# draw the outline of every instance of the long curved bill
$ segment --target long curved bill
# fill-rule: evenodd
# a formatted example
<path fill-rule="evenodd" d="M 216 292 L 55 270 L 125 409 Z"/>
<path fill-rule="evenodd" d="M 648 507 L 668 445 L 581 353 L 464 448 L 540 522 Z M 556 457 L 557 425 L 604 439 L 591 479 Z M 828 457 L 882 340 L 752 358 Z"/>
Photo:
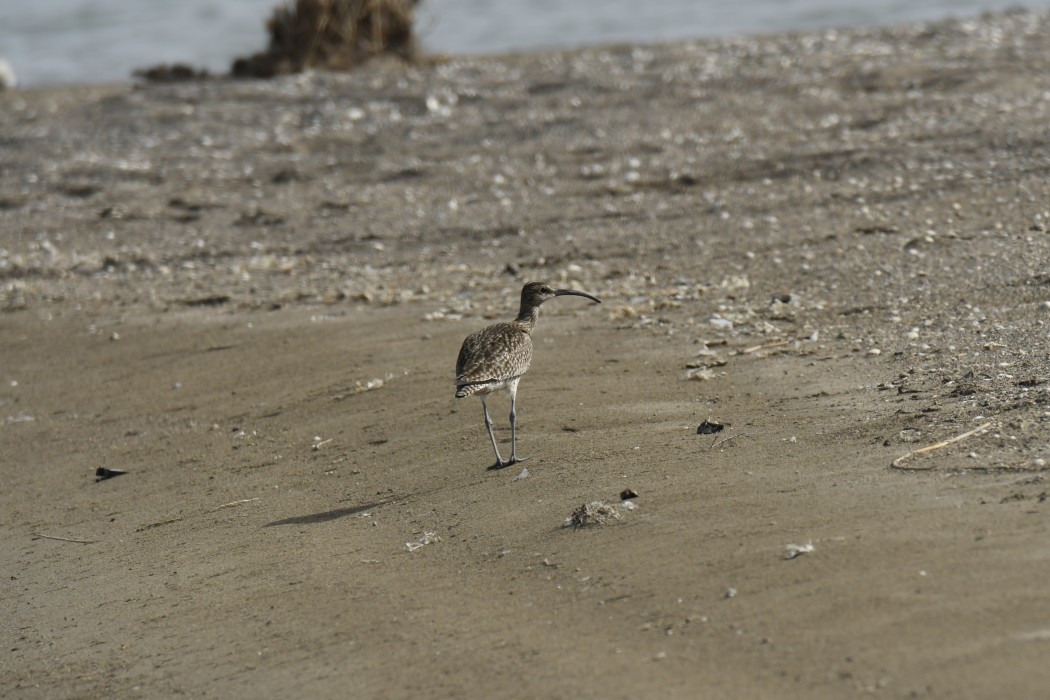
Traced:
<path fill-rule="evenodd" d="M 591 300 L 596 303 L 601 303 L 601 300 L 596 297 L 586 293 L 574 290 L 564 289 L 557 289 L 555 292 L 555 296 L 563 296 L 567 295 L 584 297 Z"/>

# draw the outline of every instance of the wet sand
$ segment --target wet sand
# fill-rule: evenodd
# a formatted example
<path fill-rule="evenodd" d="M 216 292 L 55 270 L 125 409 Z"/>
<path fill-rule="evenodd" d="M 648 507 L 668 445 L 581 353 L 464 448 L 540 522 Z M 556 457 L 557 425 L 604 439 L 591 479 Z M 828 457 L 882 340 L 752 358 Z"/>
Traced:
<path fill-rule="evenodd" d="M 1041 697 L 1050 682 L 1046 479 L 1050 308 L 1050 15 L 1017 13 L 928 25 L 450 60 L 422 69 L 380 63 L 353 75 L 309 74 L 270 81 L 121 85 L 0 93 L 0 280 L 1 612 L 9 635 L 0 667 L 2 694 L 20 698 L 210 696 L 601 698 Z M 520 285 L 534 278 L 600 295 L 600 308 L 569 297 L 545 304 L 535 334 L 536 356 L 519 389 L 519 450 L 531 460 L 496 472 L 477 399 L 453 399 L 455 354 L 467 333 L 515 313 Z M 563 527 L 575 508 L 598 499 L 617 507 L 619 517 L 586 528 Z M 509 447 L 506 401 L 492 400 L 499 439 Z M 721 433 L 697 434 L 703 420 L 724 425 Z M 127 473 L 96 482 L 98 467 Z M 966 433 L 958 442 L 901 457 Z"/>

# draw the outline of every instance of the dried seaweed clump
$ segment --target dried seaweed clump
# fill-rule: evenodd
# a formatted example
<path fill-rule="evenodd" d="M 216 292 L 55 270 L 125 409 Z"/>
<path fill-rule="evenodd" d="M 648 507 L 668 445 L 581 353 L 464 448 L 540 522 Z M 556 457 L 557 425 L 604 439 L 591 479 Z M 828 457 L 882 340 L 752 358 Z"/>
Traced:
<path fill-rule="evenodd" d="M 376 56 L 385 55 L 397 57 L 407 62 L 416 62 L 419 57 L 419 50 L 413 28 L 414 10 L 418 0 L 296 0 L 276 8 L 267 25 L 271 41 L 266 51 L 234 60 L 231 72 L 234 77 L 270 77 L 311 68 L 334 70 L 349 70 Z"/>
<path fill-rule="evenodd" d="M 617 520 L 621 517 L 615 506 L 607 504 L 599 499 L 588 503 L 582 504 L 574 510 L 572 514 L 564 520 L 564 527 L 571 527 L 575 529 L 582 527 L 599 526 L 604 525 L 611 520 Z"/>

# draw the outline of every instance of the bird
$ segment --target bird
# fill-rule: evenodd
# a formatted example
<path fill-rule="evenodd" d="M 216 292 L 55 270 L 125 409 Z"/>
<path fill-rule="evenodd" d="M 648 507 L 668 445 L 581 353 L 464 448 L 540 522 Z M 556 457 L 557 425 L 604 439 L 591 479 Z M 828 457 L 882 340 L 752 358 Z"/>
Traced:
<path fill-rule="evenodd" d="M 538 318 L 539 308 L 547 300 L 560 296 L 580 296 L 601 304 L 597 297 L 577 290 L 555 288 L 546 282 L 527 282 L 522 289 L 519 312 L 513 321 L 496 323 L 468 335 L 459 352 L 456 368 L 456 399 L 477 395 L 482 401 L 485 425 L 496 455 L 496 463 L 489 469 L 499 469 L 527 460 L 516 453 L 516 394 L 519 381 L 530 366 L 533 349 L 531 334 Z M 493 433 L 493 424 L 487 408 L 486 396 L 505 389 L 510 395 L 511 454 L 508 461 L 502 458 Z"/>

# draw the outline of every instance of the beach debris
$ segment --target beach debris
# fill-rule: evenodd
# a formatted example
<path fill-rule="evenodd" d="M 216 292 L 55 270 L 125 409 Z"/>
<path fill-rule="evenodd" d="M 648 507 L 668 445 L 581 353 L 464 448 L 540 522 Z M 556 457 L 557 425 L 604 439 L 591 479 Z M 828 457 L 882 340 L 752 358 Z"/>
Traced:
<path fill-rule="evenodd" d="M 697 427 L 697 434 L 704 435 L 711 435 L 720 432 L 724 429 L 725 425 L 705 420 Z"/>
<path fill-rule="evenodd" d="M 253 502 L 258 501 L 258 497 L 241 499 L 225 503 L 213 508 L 210 512 L 215 512 L 224 509 L 234 507 Z"/>
<path fill-rule="evenodd" d="M 728 586 L 724 593 L 723 597 L 726 599 L 731 599 L 737 596 L 737 589 Z"/>
<path fill-rule="evenodd" d="M 638 506 L 631 500 L 622 500 L 621 507 L 628 511 L 632 511 L 636 510 Z"/>
<path fill-rule="evenodd" d="M 434 542 L 440 541 L 440 538 L 434 532 L 428 531 L 424 531 L 423 535 L 419 540 L 407 542 L 405 544 L 409 552 L 415 551 L 425 546 Z"/>
<path fill-rule="evenodd" d="M 401 375 L 397 375 L 391 372 L 386 373 L 384 377 L 377 377 L 363 382 L 359 380 L 355 382 L 353 393 L 362 393 L 382 388 L 388 383 L 399 376 L 403 376 L 409 373 L 406 369 Z"/>
<path fill-rule="evenodd" d="M 721 440 L 716 442 L 712 442 L 711 446 L 708 451 L 710 451 L 721 447 L 727 443 L 747 434 L 746 432 L 742 432 L 730 435 Z"/>
<path fill-rule="evenodd" d="M 1050 641 L 1050 628 L 1045 628 L 1043 629 L 1035 630 L 1030 632 L 1020 633 L 1012 635 L 1013 639 L 1020 641 Z"/>
<path fill-rule="evenodd" d="M 620 305 L 612 308 L 609 313 L 609 319 L 612 320 L 635 319 L 639 318 L 643 315 L 636 307 L 627 305 Z"/>
<path fill-rule="evenodd" d="M 382 378 L 374 378 L 363 383 L 358 380 L 355 384 L 355 393 L 361 393 L 381 388 L 385 385 L 385 380 Z"/>
<path fill-rule="evenodd" d="M 749 354 L 763 350 L 776 348 L 785 346 L 795 342 L 793 339 L 784 339 L 776 341 L 748 347 L 741 351 L 741 354 Z"/>
<path fill-rule="evenodd" d="M 136 528 L 135 532 L 142 532 L 151 529 L 179 522 L 184 520 L 183 516 L 146 524 Z"/>
<path fill-rule="evenodd" d="M 804 554 L 813 552 L 815 548 L 812 543 L 807 543 L 802 545 L 792 544 L 788 544 L 786 547 L 787 551 L 783 558 L 788 560 L 793 559 Z"/>
<path fill-rule="evenodd" d="M 921 429 L 915 428 L 904 428 L 898 432 L 898 439 L 903 443 L 914 443 L 919 441 L 922 437 L 922 433 Z"/>
<path fill-rule="evenodd" d="M 40 533 L 33 533 L 34 537 L 58 541 L 86 544 L 91 544 L 97 542 L 96 540 L 84 540 L 48 535 Z"/>
<path fill-rule="evenodd" d="M 956 436 L 934 444 L 929 445 L 919 449 L 911 451 L 895 459 L 891 464 L 891 468 L 906 470 L 923 470 L 930 469 L 933 467 L 907 467 L 903 466 L 904 462 L 911 457 L 944 448 L 968 438 L 985 432 L 992 426 L 992 422 L 988 421 L 971 430 Z"/>
<path fill-rule="evenodd" d="M 464 314 L 458 311 L 450 309 L 445 309 L 426 313 L 422 317 L 424 321 L 453 320 L 459 320 L 464 318 Z"/>
<path fill-rule="evenodd" d="M 622 501 L 626 501 L 633 498 L 637 498 L 639 494 L 632 489 L 629 488 L 624 490 L 619 494 Z"/>
<path fill-rule="evenodd" d="M 716 352 L 711 351 L 705 352 L 701 351 L 697 353 L 698 357 L 705 355 L 709 359 L 699 360 L 692 360 L 686 363 L 686 369 L 710 368 L 726 366 L 729 360 L 719 357 Z"/>
<path fill-rule="evenodd" d="M 176 301 L 182 305 L 190 307 L 211 307 L 223 305 L 231 301 L 231 296 L 223 294 L 216 294 L 199 297 L 180 299 Z"/>
<path fill-rule="evenodd" d="M 686 376 L 686 380 L 701 381 L 708 381 L 716 378 L 720 376 L 725 376 L 724 372 L 719 373 L 706 366 L 702 367 L 687 369 Z"/>
<path fill-rule="evenodd" d="M 689 380 L 706 381 L 721 376 L 725 376 L 725 372 L 716 372 L 715 368 L 723 367 L 728 364 L 728 360 L 718 356 L 717 353 L 706 349 L 697 352 L 697 357 L 702 357 L 702 359 L 691 360 L 686 363 L 686 371 L 685 378 Z"/>
<path fill-rule="evenodd" d="M 416 63 L 421 56 L 413 27 L 415 6 L 418 0 L 296 0 L 276 7 L 266 25 L 270 38 L 267 50 L 234 60 L 230 73 L 235 77 L 268 78 L 283 74 L 300 72 L 309 68 L 347 71 L 381 55 L 396 57 L 407 63 Z"/>
<path fill-rule="evenodd" d="M 729 364 L 729 360 L 724 360 L 718 355 L 718 351 L 712 350 L 706 341 L 693 357 L 711 358 L 707 360 L 695 360 L 686 363 L 686 368 L 699 367 L 720 367 Z"/>
<path fill-rule="evenodd" d="M 729 292 L 749 289 L 751 286 L 750 280 L 744 275 L 730 275 L 722 280 L 719 285 L 720 288 Z"/>
<path fill-rule="evenodd" d="M 98 467 L 95 472 L 96 482 L 116 477 L 127 473 L 125 470 L 111 469 L 104 467 Z"/>
<path fill-rule="evenodd" d="M 332 442 L 335 438 L 322 439 L 321 436 L 314 436 L 313 441 L 312 449 L 315 451 L 319 451 L 322 447 Z"/>
<path fill-rule="evenodd" d="M 621 517 L 615 506 L 606 503 L 600 500 L 595 500 L 588 503 L 583 504 L 576 508 L 570 516 L 565 519 L 563 526 L 575 529 L 592 526 L 602 526 L 612 520 L 617 520 Z"/>
<path fill-rule="evenodd" d="M 512 482 L 514 482 L 528 478 L 530 474 L 527 468 L 523 468 L 519 474 L 512 478 Z"/>

